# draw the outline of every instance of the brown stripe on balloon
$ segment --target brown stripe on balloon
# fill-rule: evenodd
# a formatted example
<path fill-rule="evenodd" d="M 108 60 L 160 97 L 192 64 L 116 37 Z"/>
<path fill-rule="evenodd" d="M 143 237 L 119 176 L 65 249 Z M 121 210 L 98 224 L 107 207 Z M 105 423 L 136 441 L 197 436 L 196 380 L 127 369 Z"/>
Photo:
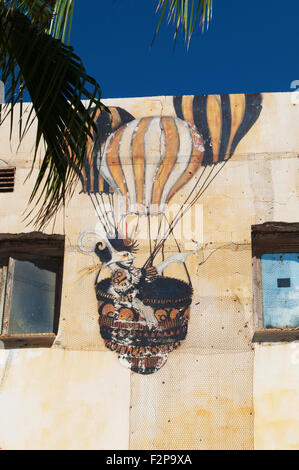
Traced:
<path fill-rule="evenodd" d="M 93 183 L 94 179 L 93 164 L 93 149 L 94 141 L 93 136 L 94 138 L 94 133 L 92 130 L 92 135 L 93 137 L 88 136 L 86 144 L 85 166 L 85 171 L 89 172 L 88 177 L 88 183 L 89 189 L 88 187 L 88 192 L 93 192 Z"/>
<path fill-rule="evenodd" d="M 226 159 L 230 157 L 231 147 L 234 138 L 243 120 L 245 111 L 246 104 L 245 95 L 243 94 L 231 94 L 230 97 L 231 119 L 231 134 L 227 151 L 225 158 Z"/>
<path fill-rule="evenodd" d="M 183 96 L 182 99 L 182 111 L 184 118 L 184 120 L 194 125 L 193 105 L 193 101 L 194 97 L 193 95 L 189 96 Z"/>
<path fill-rule="evenodd" d="M 127 186 L 125 180 L 125 178 L 122 167 L 120 163 L 119 154 L 119 147 L 122 135 L 124 131 L 124 127 L 122 127 L 116 131 L 112 138 L 106 151 L 106 155 L 107 165 L 113 178 L 121 193 L 125 198 L 127 202 Z"/>
<path fill-rule="evenodd" d="M 93 147 L 92 145 L 89 151 L 89 158 L 88 158 L 90 162 L 90 192 L 95 192 L 95 168 L 93 151 Z"/>
<path fill-rule="evenodd" d="M 103 184 L 101 175 L 99 175 L 98 180 L 98 189 L 99 193 L 103 192 Z"/>
<path fill-rule="evenodd" d="M 99 192 L 101 192 L 99 193 L 104 192 L 104 181 L 103 177 L 99 174 L 99 185 L 98 183 L 99 187 Z"/>
<path fill-rule="evenodd" d="M 91 133 L 92 137 L 88 136 L 86 144 L 86 151 L 82 168 L 81 173 L 81 180 L 83 187 L 83 191 L 89 193 L 94 191 L 94 157 L 93 153 L 94 143 L 94 132 L 91 128 Z M 94 118 L 94 122 L 96 122 L 101 112 L 100 110 L 97 110 Z"/>
<path fill-rule="evenodd" d="M 221 142 L 222 117 L 221 100 L 221 95 L 209 95 L 207 99 L 207 114 L 208 126 L 209 128 L 212 147 L 213 157 L 213 162 L 217 162 L 219 154 Z"/>
<path fill-rule="evenodd" d="M 176 162 L 177 156 L 179 149 L 179 136 L 177 127 L 173 118 L 169 117 L 163 117 L 161 120 L 165 137 L 165 152 L 163 161 L 157 173 L 153 189 L 152 203 L 159 205 L 165 184 L 173 170 L 174 166 Z"/>
<path fill-rule="evenodd" d="M 94 140 L 95 134 L 93 129 L 91 130 L 92 138 L 89 136 L 88 136 L 86 148 L 88 157 L 89 155 L 92 156 L 92 152 L 94 145 Z M 94 117 L 94 122 L 97 124 L 99 118 L 102 113 L 102 111 L 101 110 L 97 110 Z M 90 158 L 89 159 L 90 161 Z"/>
<path fill-rule="evenodd" d="M 90 191 L 90 162 L 88 161 L 87 154 L 85 154 L 80 174 L 80 180 L 82 184 L 82 189 L 84 193 L 89 193 Z"/>
<path fill-rule="evenodd" d="M 132 138 L 132 162 L 134 170 L 135 179 L 136 187 L 136 195 L 137 203 L 141 205 L 143 204 L 144 184 L 145 153 L 145 135 L 149 124 L 152 118 L 148 117 L 146 118 L 142 118 L 136 128 L 137 129 L 135 133 Z"/>
<path fill-rule="evenodd" d="M 90 186 L 89 179 L 90 171 L 89 162 L 88 162 L 86 157 L 85 157 L 82 168 L 80 176 L 81 183 L 82 183 L 83 192 L 85 192 L 89 193 L 90 191 Z"/>
<path fill-rule="evenodd" d="M 193 145 L 191 157 L 188 165 L 184 173 L 180 179 L 176 183 L 172 189 L 169 195 L 167 202 L 174 196 L 176 192 L 180 190 L 183 186 L 187 184 L 199 169 L 201 165 L 204 153 L 204 149 L 202 139 L 200 135 L 195 130 L 190 127 L 189 130 L 190 131 Z"/>

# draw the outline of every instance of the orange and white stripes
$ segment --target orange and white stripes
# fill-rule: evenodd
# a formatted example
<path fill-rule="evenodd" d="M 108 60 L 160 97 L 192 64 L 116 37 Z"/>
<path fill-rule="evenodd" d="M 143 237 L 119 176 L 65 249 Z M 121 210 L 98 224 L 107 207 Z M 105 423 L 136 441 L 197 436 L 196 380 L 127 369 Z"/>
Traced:
<path fill-rule="evenodd" d="M 150 207 L 155 206 L 159 211 L 173 197 L 176 192 L 190 180 L 201 165 L 204 149 L 201 136 L 192 125 L 176 117 L 146 117 L 129 122 L 120 128 L 108 138 L 104 147 L 100 163 L 100 173 L 114 191 L 126 198 L 126 210 L 141 213 L 147 213 Z"/>

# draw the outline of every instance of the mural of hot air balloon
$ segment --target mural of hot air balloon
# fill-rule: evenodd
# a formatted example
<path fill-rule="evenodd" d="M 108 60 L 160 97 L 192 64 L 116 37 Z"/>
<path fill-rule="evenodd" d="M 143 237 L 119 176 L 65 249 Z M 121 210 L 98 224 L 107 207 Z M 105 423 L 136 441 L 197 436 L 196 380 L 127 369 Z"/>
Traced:
<path fill-rule="evenodd" d="M 89 139 L 87 145 L 87 151 L 80 177 L 82 188 L 82 192 L 89 196 L 96 211 L 101 219 L 104 230 L 107 232 L 113 233 L 115 229 L 114 210 L 114 192 L 112 188 L 100 173 L 98 163 L 98 156 L 101 152 L 101 146 L 111 134 L 124 124 L 134 120 L 134 117 L 124 109 L 117 107 L 110 107 L 109 112 L 105 110 L 96 112 L 95 120 L 98 131 L 97 139 Z"/>
<path fill-rule="evenodd" d="M 202 138 L 195 128 L 188 123 L 176 117 L 154 116 L 134 120 L 121 127 L 108 138 L 101 154 L 98 158 L 98 165 L 101 174 L 118 197 L 119 205 L 119 223 L 122 233 L 127 232 L 124 223 L 128 220 L 127 215 L 136 215 L 135 221 L 130 220 L 131 236 L 135 236 L 140 223 L 140 217 L 148 216 L 163 215 L 165 210 L 165 206 L 182 187 L 187 184 L 200 167 L 204 153 Z M 164 235 L 164 230 L 160 230 L 160 235 Z M 154 235 L 149 232 L 149 239 Z M 132 234 L 135 223 L 135 230 Z"/>
<path fill-rule="evenodd" d="M 262 107 L 262 94 L 236 94 L 234 95 L 206 95 L 184 96 L 174 97 L 173 102 L 176 113 L 178 117 L 187 121 L 196 127 L 203 137 L 205 148 L 205 152 L 203 160 L 203 165 L 209 165 L 222 162 L 232 157 L 238 145 L 257 120 L 260 114 Z"/>
<path fill-rule="evenodd" d="M 98 193 L 112 191 L 108 184 L 101 175 L 97 163 L 97 156 L 100 151 L 101 146 L 111 134 L 124 124 L 135 119 L 131 114 L 119 107 L 110 107 L 109 112 L 105 110 L 96 112 L 95 120 L 98 131 L 97 140 L 89 139 L 87 145 L 87 151 L 80 177 L 82 185 L 83 192 L 89 194 L 96 194 Z"/>
<path fill-rule="evenodd" d="M 110 268 L 111 276 L 101 280 L 97 275 L 96 288 L 100 319 L 100 330 L 107 348 L 117 352 L 122 363 L 135 372 L 144 374 L 153 373 L 165 364 L 169 352 L 178 347 L 187 334 L 190 305 L 192 301 L 192 283 L 186 264 L 186 257 L 174 235 L 175 226 L 198 200 L 224 166 L 234 154 L 239 143 L 260 116 L 262 99 L 260 94 L 244 95 L 185 96 L 173 98 L 174 116 L 147 116 L 136 118 L 120 108 L 110 108 L 111 113 L 98 115 L 98 124 L 102 128 L 95 146 L 91 141 L 81 178 L 84 193 L 88 194 L 98 211 L 99 218 L 103 226 L 105 235 L 97 234 L 102 239 L 93 247 L 102 264 Z M 154 217 L 160 218 L 159 228 L 153 240 L 150 228 L 148 233 L 149 255 L 142 268 L 135 268 L 134 263 L 136 244 L 134 238 L 142 221 Z M 162 226 L 162 222 L 165 218 L 165 207 L 188 183 L 188 191 L 184 193 L 184 199 L 173 219 Z M 164 270 L 172 262 L 184 264 L 188 281 L 164 277 Z M 174 239 L 179 253 L 164 260 L 164 244 L 171 235 Z M 127 216 L 136 216 L 135 230 L 127 236 L 126 227 L 123 223 Z M 156 263 L 157 255 L 162 253 L 162 262 Z M 84 252 L 83 241 L 81 236 L 79 245 Z M 105 197 L 109 202 L 108 211 Z"/>
<path fill-rule="evenodd" d="M 109 137 L 104 148 L 102 157 L 99 161 L 100 172 L 115 192 L 120 193 L 126 200 L 126 209 L 133 212 L 149 213 L 151 207 L 155 207 L 158 211 L 162 212 L 165 204 L 169 202 L 176 192 L 180 189 L 190 180 L 201 164 L 204 152 L 201 135 L 190 124 L 176 117 L 165 117 L 147 117 L 135 120 L 123 126 L 116 132 Z"/>

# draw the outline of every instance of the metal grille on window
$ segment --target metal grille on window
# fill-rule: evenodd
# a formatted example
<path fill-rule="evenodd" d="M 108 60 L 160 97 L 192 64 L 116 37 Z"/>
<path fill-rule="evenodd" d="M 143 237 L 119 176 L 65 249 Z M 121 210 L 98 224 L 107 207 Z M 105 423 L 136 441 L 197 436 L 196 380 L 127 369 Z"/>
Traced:
<path fill-rule="evenodd" d="M 0 168 L 0 193 L 9 192 L 13 192 L 14 190 L 15 176 L 15 168 L 11 167 L 12 168 L 7 167 L 5 168 Z"/>

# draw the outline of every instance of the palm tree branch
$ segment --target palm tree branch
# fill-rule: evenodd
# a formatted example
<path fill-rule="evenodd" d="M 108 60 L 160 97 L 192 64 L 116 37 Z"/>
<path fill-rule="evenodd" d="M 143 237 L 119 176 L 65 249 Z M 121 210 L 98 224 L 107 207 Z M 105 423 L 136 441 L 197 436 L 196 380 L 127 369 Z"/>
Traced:
<path fill-rule="evenodd" d="M 34 114 L 37 119 L 37 129 L 32 169 L 35 164 L 40 144 L 44 141 L 46 150 L 41 163 L 38 176 L 30 200 L 43 203 L 34 219 L 40 227 L 46 224 L 73 191 L 74 185 L 80 174 L 86 150 L 87 139 L 98 133 L 94 121 L 95 113 L 105 108 L 101 101 L 101 89 L 95 80 L 88 76 L 80 58 L 75 55 L 72 49 L 32 24 L 32 20 L 18 10 L 10 10 L 3 16 L 0 9 L 0 67 L 2 71 L 2 79 L 10 80 L 7 96 L 6 117 L 10 115 L 12 128 L 14 106 L 24 92 L 23 85 L 25 83 L 32 102 L 32 109 L 20 135 L 24 136 L 34 121 Z"/>
<path fill-rule="evenodd" d="M 67 36 L 68 41 L 71 28 L 74 5 L 74 0 L 2 0 L 1 2 L 8 13 L 17 10 L 24 15 L 36 26 L 41 30 L 51 35 L 57 39 L 61 39 L 64 43 Z"/>
<path fill-rule="evenodd" d="M 203 27 L 209 27 L 209 21 L 212 15 L 213 0 L 158 0 L 157 10 L 161 11 L 159 20 L 155 31 L 154 40 L 159 30 L 163 19 L 167 13 L 168 22 L 173 21 L 175 25 L 175 32 L 174 37 L 176 38 L 180 28 L 182 27 L 186 42 L 189 44 L 192 35 L 196 24 L 197 23 Z"/>

